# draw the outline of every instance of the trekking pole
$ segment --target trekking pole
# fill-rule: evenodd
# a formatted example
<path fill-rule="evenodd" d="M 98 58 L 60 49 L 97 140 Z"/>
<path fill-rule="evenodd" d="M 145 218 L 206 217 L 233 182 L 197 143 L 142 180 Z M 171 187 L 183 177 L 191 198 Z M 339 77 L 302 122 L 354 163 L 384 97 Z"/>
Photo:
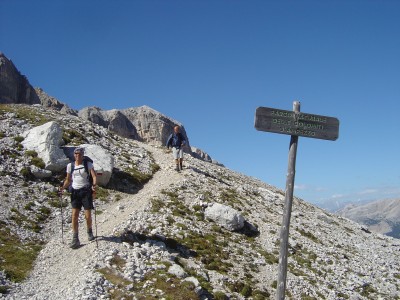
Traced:
<path fill-rule="evenodd" d="M 96 216 L 97 214 L 95 202 L 94 202 L 96 194 L 95 192 L 92 193 L 93 201 L 94 212 L 95 226 L 95 232 L 96 248 L 98 248 L 97 229 L 97 220 Z"/>
<path fill-rule="evenodd" d="M 62 194 L 62 186 L 61 184 L 59 191 L 60 208 L 61 212 L 61 228 L 62 240 L 62 244 L 64 244 L 64 237 L 63 230 L 64 224 L 63 215 L 63 211 Z"/>

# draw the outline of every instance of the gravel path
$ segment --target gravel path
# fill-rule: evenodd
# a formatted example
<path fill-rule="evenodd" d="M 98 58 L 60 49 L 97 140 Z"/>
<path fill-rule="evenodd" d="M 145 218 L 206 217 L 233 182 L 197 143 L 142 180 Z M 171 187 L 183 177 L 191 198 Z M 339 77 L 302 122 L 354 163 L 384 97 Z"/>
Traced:
<path fill-rule="evenodd" d="M 149 206 L 151 197 L 158 194 L 161 190 L 183 179 L 183 173 L 177 173 L 173 168 L 173 162 L 170 154 L 166 154 L 164 150 L 144 145 L 142 146 L 151 152 L 156 162 L 160 166 L 160 170 L 154 174 L 153 178 L 137 193 L 126 197 L 117 202 L 106 204 L 102 203 L 100 208 L 103 213 L 97 216 L 98 248 L 95 241 L 87 242 L 85 223 L 81 212 L 80 225 L 80 240 L 82 245 L 79 249 L 73 250 L 68 247 L 73 232 L 69 229 L 64 234 L 64 245 L 61 241 L 61 233 L 56 222 L 54 226 L 58 229 L 53 238 L 46 245 L 39 255 L 35 266 L 29 278 L 18 286 L 11 294 L 7 295 L 5 299 L 96 299 L 92 289 L 101 289 L 101 276 L 95 270 L 105 255 L 117 251 L 124 246 L 113 237 L 113 228 L 122 223 L 133 213 L 142 211 Z M 90 282 L 98 282 L 97 287 L 90 286 Z"/>

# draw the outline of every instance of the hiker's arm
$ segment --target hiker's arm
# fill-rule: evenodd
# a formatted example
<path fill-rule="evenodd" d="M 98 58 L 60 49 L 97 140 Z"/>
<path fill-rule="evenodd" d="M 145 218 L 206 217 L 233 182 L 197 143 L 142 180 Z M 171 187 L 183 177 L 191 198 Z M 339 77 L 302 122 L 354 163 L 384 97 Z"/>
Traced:
<path fill-rule="evenodd" d="M 69 173 L 67 173 L 67 175 L 63 184 L 61 187 L 60 191 L 62 192 L 64 190 L 70 185 L 71 179 L 71 174 Z"/>
<path fill-rule="evenodd" d="M 96 173 L 94 169 L 95 168 L 91 168 L 90 170 L 92 178 L 93 178 L 92 188 L 94 191 L 97 185 L 97 178 Z"/>

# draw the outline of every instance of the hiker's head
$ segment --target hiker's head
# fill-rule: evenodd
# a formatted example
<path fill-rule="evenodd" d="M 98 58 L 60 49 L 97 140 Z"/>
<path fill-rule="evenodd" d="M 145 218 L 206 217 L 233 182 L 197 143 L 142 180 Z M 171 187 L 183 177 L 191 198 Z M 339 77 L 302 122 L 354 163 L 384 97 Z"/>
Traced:
<path fill-rule="evenodd" d="M 74 149 L 74 156 L 77 157 L 82 157 L 84 154 L 84 148 L 78 147 Z"/>
<path fill-rule="evenodd" d="M 174 132 L 177 133 L 180 131 L 180 126 L 179 125 L 175 125 L 174 128 Z"/>

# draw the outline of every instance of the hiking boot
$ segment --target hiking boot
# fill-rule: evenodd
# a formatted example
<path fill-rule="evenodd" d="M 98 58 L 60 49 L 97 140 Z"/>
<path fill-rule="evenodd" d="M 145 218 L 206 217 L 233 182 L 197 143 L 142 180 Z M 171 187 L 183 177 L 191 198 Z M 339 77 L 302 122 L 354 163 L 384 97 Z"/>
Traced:
<path fill-rule="evenodd" d="M 91 229 L 90 231 L 89 229 L 88 234 L 88 241 L 93 241 L 95 238 Z"/>
<path fill-rule="evenodd" d="M 176 165 L 175 171 L 176 170 L 178 173 L 180 171 L 179 166 L 180 165 Z"/>
<path fill-rule="evenodd" d="M 183 165 L 184 164 L 180 163 L 180 170 L 183 170 Z"/>
<path fill-rule="evenodd" d="M 79 238 L 74 236 L 72 240 L 72 241 L 69 246 L 71 247 L 69 248 L 76 249 L 80 246 L 80 243 Z"/>

